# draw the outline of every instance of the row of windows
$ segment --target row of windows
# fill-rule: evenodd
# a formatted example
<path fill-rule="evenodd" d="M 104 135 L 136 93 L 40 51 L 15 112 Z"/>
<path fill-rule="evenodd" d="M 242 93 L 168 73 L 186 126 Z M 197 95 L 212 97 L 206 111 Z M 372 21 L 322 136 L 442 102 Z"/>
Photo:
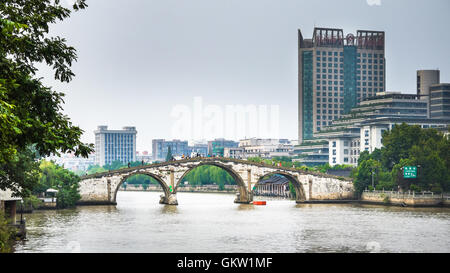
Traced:
<path fill-rule="evenodd" d="M 328 79 L 333 79 L 331 78 L 338 79 L 338 75 L 336 74 L 333 75 L 329 74 L 328 77 Z M 316 77 L 318 79 L 320 79 L 321 78 L 321 74 L 317 74 Z M 322 75 L 322 79 L 326 79 L 327 77 L 327 75 L 323 74 L 325 75 Z M 343 75 L 339 75 L 339 78 L 342 79 L 344 78 Z M 320 81 L 317 81 L 318 85 Z"/>
<path fill-rule="evenodd" d="M 374 89 L 370 88 L 364 88 L 366 87 L 362 88 L 362 91 L 365 92 L 367 91 L 372 92 L 373 89 L 373 92 L 381 92 L 383 91 L 382 88 L 372 88 Z M 357 91 L 358 96 L 361 90 L 360 86 L 359 88 L 358 86 Z"/>
<path fill-rule="evenodd" d="M 357 53 L 357 57 L 370 58 L 383 58 L 384 56 L 383 54 L 373 53 Z M 317 50 L 316 53 L 318 55 L 338 56 L 339 53 L 339 56 L 343 56 L 343 52 L 341 51 L 342 52 L 333 51 L 335 52 L 329 51 L 323 51 Z"/>
<path fill-rule="evenodd" d="M 378 70 L 378 68 L 379 66 L 379 69 L 383 69 L 383 67 L 381 64 L 380 66 L 376 65 L 362 65 L 362 66 L 358 64 L 357 67 L 357 69 L 373 69 Z"/>
<path fill-rule="evenodd" d="M 382 60 L 381 58 L 379 61 L 376 59 L 375 58 L 372 62 L 372 59 L 362 59 L 358 58 L 357 61 L 357 63 L 367 63 L 371 64 L 372 63 L 376 64 L 380 63 L 379 64 L 383 64 L 384 62 L 383 58 Z M 381 68 L 382 66 L 380 65 L 380 69 L 383 69 Z"/>
<path fill-rule="evenodd" d="M 338 67 L 338 64 L 337 63 L 331 64 L 333 63 L 328 63 L 328 66 L 326 63 L 322 63 L 322 66 L 320 62 L 318 62 L 316 63 L 317 67 L 327 67 L 331 68 L 332 67 L 336 68 Z M 343 63 L 339 64 L 339 67 L 342 68 L 343 68 L 343 64 L 341 64 Z"/>
<path fill-rule="evenodd" d="M 330 86 L 328 88 L 324 86 L 322 89 L 321 86 L 317 86 L 317 88 L 315 89 L 320 90 L 327 91 L 325 90 L 332 91 L 338 91 L 338 87 L 334 87 L 334 88 Z M 339 87 L 339 91 L 343 92 L 341 91 L 343 91 L 343 87 Z"/>
<path fill-rule="evenodd" d="M 333 110 L 329 110 L 328 109 L 328 114 L 333 114 Z M 334 110 L 334 114 L 336 115 L 338 114 L 338 110 Z M 327 112 L 326 110 L 322 110 L 322 113 L 325 114 L 327 113 Z M 321 111 L 319 110 L 317 110 L 317 114 L 321 114 Z M 342 115 L 342 110 L 341 113 Z"/>
<path fill-rule="evenodd" d="M 373 76 L 363 76 L 361 79 L 361 76 L 357 76 L 357 80 L 360 81 L 362 79 L 364 81 L 368 80 L 369 81 L 378 81 L 378 78 L 377 76 L 371 77 Z M 383 77 L 381 77 L 379 78 L 381 82 L 383 79 Z"/>
<path fill-rule="evenodd" d="M 316 92 L 316 94 L 319 98 L 322 94 L 322 96 L 327 96 L 327 93 L 325 92 L 319 93 L 321 92 Z M 344 95 L 342 91 L 341 93 L 340 91 L 339 96 L 343 97 L 343 95 Z M 331 93 L 328 93 L 328 96 L 331 96 L 329 97 L 333 96 L 333 93 L 329 92 Z M 334 97 L 337 97 L 338 95 L 337 91 L 335 94 L 334 92 Z"/>
<path fill-rule="evenodd" d="M 327 58 L 325 57 L 317 57 L 316 59 L 319 63 L 319 61 L 323 61 L 326 62 L 328 60 L 329 63 L 330 62 L 338 62 L 339 59 L 339 63 L 340 62 L 343 62 L 343 58 L 338 58 L 340 59 L 336 58 L 328 57 L 328 59 Z"/>
<path fill-rule="evenodd" d="M 377 74 L 381 76 L 384 75 L 384 74 L 382 70 L 378 71 L 378 74 L 377 71 L 367 70 L 369 71 L 365 70 L 357 70 L 356 74 L 361 74 L 366 75 L 366 74 L 370 75 L 374 74 L 372 75 L 377 75 Z M 382 80 L 382 77 L 380 77 L 380 80 Z"/>
<path fill-rule="evenodd" d="M 372 86 L 372 85 L 376 87 L 378 87 L 378 82 L 374 82 L 371 81 L 367 82 L 358 82 L 358 85 L 361 86 Z M 382 83 L 380 83 L 380 86 L 382 86 Z"/>
<path fill-rule="evenodd" d="M 317 120 L 323 119 L 324 120 L 328 119 L 329 120 L 337 120 L 338 118 L 338 116 L 327 116 L 329 117 L 325 116 L 322 116 L 322 117 L 318 115 L 317 118 Z"/>
<path fill-rule="evenodd" d="M 316 102 L 328 102 L 326 101 L 331 102 L 336 102 L 337 104 L 338 100 L 337 98 L 332 99 L 334 98 L 328 98 L 328 101 L 327 98 L 322 98 L 322 100 L 319 98 L 317 98 Z M 344 102 L 343 99 L 339 99 L 339 102 L 343 103 Z"/>
<path fill-rule="evenodd" d="M 321 108 L 321 105 L 323 108 L 327 108 L 327 104 L 322 104 L 322 105 L 320 104 L 315 105 L 318 107 L 316 108 Z M 333 104 L 328 104 L 328 108 L 333 108 Z M 339 105 L 338 104 L 334 104 L 334 108 L 339 108 Z M 343 114 L 343 110 L 340 110 L 340 114 Z"/>
<path fill-rule="evenodd" d="M 332 124 L 331 120 L 330 122 L 326 123 L 328 122 L 322 122 L 323 127 L 324 126 L 328 125 L 332 125 Z M 316 126 L 320 126 L 321 124 L 319 120 L 316 124 L 318 125 Z M 318 127 L 317 130 L 320 131 L 320 127 Z"/>
<path fill-rule="evenodd" d="M 341 84 L 341 86 L 345 84 L 344 83 L 343 81 L 333 81 L 335 82 L 331 81 L 328 81 L 328 85 L 338 85 L 338 82 L 340 86 Z M 323 80 L 322 79 L 322 84 L 325 85 L 327 84 L 327 81 Z M 319 80 L 317 80 L 316 84 L 319 85 L 320 85 L 321 81 Z"/>
<path fill-rule="evenodd" d="M 319 55 L 327 55 L 328 53 L 328 56 L 338 56 L 338 52 L 339 54 L 339 56 L 343 56 L 343 52 L 339 52 L 335 51 L 336 52 L 326 51 L 318 51 L 320 50 L 316 51 L 316 54 Z"/>

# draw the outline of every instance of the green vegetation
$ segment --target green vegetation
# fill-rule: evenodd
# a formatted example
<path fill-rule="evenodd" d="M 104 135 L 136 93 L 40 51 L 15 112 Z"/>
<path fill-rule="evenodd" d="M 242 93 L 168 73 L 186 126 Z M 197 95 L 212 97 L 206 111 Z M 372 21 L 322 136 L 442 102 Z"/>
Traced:
<path fill-rule="evenodd" d="M 172 160 L 173 155 L 172 157 L 171 147 L 169 145 L 168 150 L 168 152 L 166 156 L 166 162 Z"/>
<path fill-rule="evenodd" d="M 38 208 L 42 206 L 43 201 L 34 195 L 30 195 L 29 197 L 23 198 L 23 205 L 20 203 L 17 204 L 17 208 L 21 210 L 27 211 L 31 211 Z"/>
<path fill-rule="evenodd" d="M 2 212 L 0 212 L 0 253 L 8 253 L 12 251 L 12 248 L 15 232 L 14 228 L 11 227 Z"/>
<path fill-rule="evenodd" d="M 64 94 L 44 85 L 42 79 L 35 76 L 37 69 L 36 64 L 41 63 L 50 66 L 54 73 L 55 79 L 64 82 L 70 82 L 74 75 L 70 67 L 77 60 L 76 49 L 66 44 L 65 38 L 49 36 L 49 26 L 70 16 L 71 12 L 86 8 L 85 0 L 76 1 L 72 9 L 64 8 L 59 1 L 43 0 L 29 0 L 25 1 L 3 0 L 0 3 L 0 128 L 0 189 L 9 188 L 19 195 L 28 196 L 39 179 L 39 170 L 35 163 L 36 158 L 62 152 L 72 152 L 76 155 L 87 157 L 92 150 L 93 144 L 84 144 L 79 140 L 83 132 L 79 127 L 73 125 L 69 118 L 62 113 L 63 98 Z"/>
<path fill-rule="evenodd" d="M 394 126 L 392 130 L 384 132 L 382 141 L 383 147 L 374 151 L 370 155 L 367 151 L 361 152 L 358 163 L 358 167 L 353 173 L 355 189 L 359 193 L 372 185 L 372 173 L 373 171 L 375 189 L 395 190 L 400 189 L 404 191 L 408 190 L 441 192 L 450 190 L 450 139 L 435 129 L 423 129 L 419 126 L 415 125 L 411 125 L 403 124 Z M 418 166 L 418 171 L 417 178 L 411 179 L 404 179 L 402 168 L 405 166 Z"/>
<path fill-rule="evenodd" d="M 80 198 L 78 191 L 78 183 L 80 178 L 72 172 L 66 169 L 51 162 L 42 160 L 40 166 L 42 172 L 39 181 L 38 187 L 35 188 L 34 193 L 37 194 L 51 188 L 59 191 L 56 194 L 56 206 L 60 209 L 64 208 L 73 207 Z"/>
<path fill-rule="evenodd" d="M 190 186 L 197 186 L 209 184 L 217 184 L 220 190 L 224 190 L 224 185 L 236 184 L 236 183 L 232 176 L 226 171 L 219 167 L 207 165 L 203 165 L 195 168 L 190 171 L 183 179 L 181 183 L 188 181 Z"/>

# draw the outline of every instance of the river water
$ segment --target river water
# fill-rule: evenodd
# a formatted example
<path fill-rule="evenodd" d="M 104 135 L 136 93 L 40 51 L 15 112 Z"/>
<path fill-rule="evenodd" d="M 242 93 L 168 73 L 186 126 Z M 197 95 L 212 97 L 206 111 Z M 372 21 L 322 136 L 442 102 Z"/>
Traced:
<path fill-rule="evenodd" d="M 263 199 L 268 201 L 266 206 L 241 205 L 233 203 L 235 195 L 227 194 L 189 193 L 177 193 L 179 206 L 171 206 L 159 205 L 159 192 L 119 192 L 117 198 L 118 206 L 81 206 L 74 209 L 55 211 L 38 211 L 25 215 L 27 222 L 27 240 L 16 245 L 16 252 L 225 252 L 432 252 L 450 252 L 450 208 L 410 208 L 377 206 L 353 204 L 304 204 L 298 205 L 293 201 Z"/>

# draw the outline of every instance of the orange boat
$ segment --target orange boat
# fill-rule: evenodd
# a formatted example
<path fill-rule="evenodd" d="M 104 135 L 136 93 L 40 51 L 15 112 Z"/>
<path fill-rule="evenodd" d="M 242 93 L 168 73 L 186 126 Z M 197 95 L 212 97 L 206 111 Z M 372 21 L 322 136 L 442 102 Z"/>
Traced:
<path fill-rule="evenodd" d="M 266 201 L 253 201 L 253 205 L 266 205 Z"/>

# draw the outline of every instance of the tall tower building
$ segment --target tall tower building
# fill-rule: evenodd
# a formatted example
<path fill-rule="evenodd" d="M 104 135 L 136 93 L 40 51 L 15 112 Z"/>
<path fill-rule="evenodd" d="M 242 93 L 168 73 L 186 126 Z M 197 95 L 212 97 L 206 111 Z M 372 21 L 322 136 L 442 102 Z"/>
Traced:
<path fill-rule="evenodd" d="M 312 39 L 304 39 L 302 33 L 298 29 L 298 45 L 299 115 L 298 125 L 299 143 L 314 137 L 314 133 L 320 131 L 323 126 L 331 125 L 332 120 L 339 119 L 342 115 L 347 113 L 363 99 L 374 96 L 379 92 L 385 91 L 385 33 L 381 31 L 358 30 L 356 35 L 348 34 L 344 37 L 343 29 L 325 28 L 315 28 Z"/>
<path fill-rule="evenodd" d="M 428 118 L 432 117 L 431 116 L 431 104 L 430 87 L 433 85 L 439 84 L 440 82 L 440 71 L 438 70 L 418 70 L 417 73 L 417 95 L 419 95 L 422 99 L 426 99 L 428 102 Z"/>
<path fill-rule="evenodd" d="M 129 162 L 136 161 L 136 136 L 137 132 L 135 127 L 123 127 L 123 130 L 108 130 L 107 126 L 99 126 L 95 132 L 95 164 L 102 166 L 109 164 L 115 161 L 119 161 L 125 164 Z"/>

